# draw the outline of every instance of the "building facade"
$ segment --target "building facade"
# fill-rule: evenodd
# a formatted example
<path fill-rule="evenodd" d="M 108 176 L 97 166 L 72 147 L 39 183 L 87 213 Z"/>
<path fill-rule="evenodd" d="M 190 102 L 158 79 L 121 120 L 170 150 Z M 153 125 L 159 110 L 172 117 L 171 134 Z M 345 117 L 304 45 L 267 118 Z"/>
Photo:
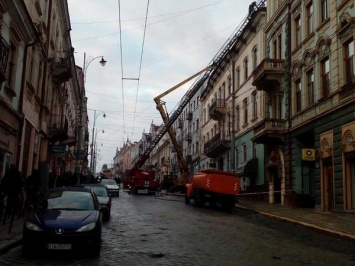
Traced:
<path fill-rule="evenodd" d="M 1 98 L 0 107 L 6 115 L 1 117 L 1 125 L 6 126 L 5 132 L 8 137 L 0 137 L 3 141 L 0 154 L 0 175 L 3 174 L 9 163 L 15 164 L 24 179 L 31 173 L 32 169 L 38 169 L 42 180 L 42 189 L 55 185 L 56 177 L 68 172 L 80 174 L 85 166 L 85 140 L 88 135 L 85 93 L 82 70 L 76 67 L 70 35 L 70 22 L 67 1 L 13 1 L 0 1 L 2 47 Z"/>

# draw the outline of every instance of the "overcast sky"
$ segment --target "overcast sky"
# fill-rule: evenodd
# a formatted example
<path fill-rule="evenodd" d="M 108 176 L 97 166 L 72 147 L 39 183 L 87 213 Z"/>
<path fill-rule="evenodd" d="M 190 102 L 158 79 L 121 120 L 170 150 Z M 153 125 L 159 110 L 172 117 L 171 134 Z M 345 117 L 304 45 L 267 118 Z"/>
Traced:
<path fill-rule="evenodd" d="M 236 0 L 68 0 L 71 24 L 71 38 L 75 53 L 76 65 L 84 67 L 84 54 L 86 54 L 86 94 L 88 101 L 89 128 L 91 140 L 95 109 L 97 115 L 95 127 L 98 132 L 96 141 L 99 151 L 96 171 L 100 170 L 104 163 L 111 167 L 116 150 L 121 148 L 128 138 L 132 142 L 141 140 L 143 131 L 148 132 L 151 122 L 160 125 L 162 120 L 152 99 L 207 66 L 223 45 L 232 35 L 247 15 L 249 4 L 253 1 Z M 191 85 L 190 82 L 163 98 L 166 102 L 168 112 L 173 110 Z M 100 60 L 102 55 L 108 63 L 103 67 L 99 64 Z M 106 118 L 102 117 L 105 112 Z"/>

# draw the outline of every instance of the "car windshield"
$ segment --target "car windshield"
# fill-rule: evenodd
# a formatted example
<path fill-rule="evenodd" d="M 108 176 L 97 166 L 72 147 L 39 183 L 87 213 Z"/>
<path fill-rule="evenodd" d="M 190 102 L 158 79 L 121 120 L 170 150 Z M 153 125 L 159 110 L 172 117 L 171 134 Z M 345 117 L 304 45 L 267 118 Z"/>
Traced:
<path fill-rule="evenodd" d="M 43 203 L 41 204 L 43 209 L 56 209 L 63 210 L 61 209 L 78 210 L 95 210 L 94 202 L 91 194 L 87 192 L 81 191 L 54 191 L 49 193 Z"/>
<path fill-rule="evenodd" d="M 107 185 L 117 185 L 117 184 L 114 180 L 108 179 L 102 179 L 101 182 L 102 184 Z"/>
<path fill-rule="evenodd" d="M 108 195 L 107 191 L 105 187 L 100 187 L 90 186 L 90 187 L 88 186 L 87 188 L 90 188 L 97 196 L 102 197 L 108 197 Z"/>

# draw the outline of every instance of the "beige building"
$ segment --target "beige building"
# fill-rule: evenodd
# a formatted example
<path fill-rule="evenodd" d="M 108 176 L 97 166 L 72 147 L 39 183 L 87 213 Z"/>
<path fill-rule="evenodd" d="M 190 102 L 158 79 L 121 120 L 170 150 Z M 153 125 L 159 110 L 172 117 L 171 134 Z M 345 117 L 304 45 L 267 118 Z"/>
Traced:
<path fill-rule="evenodd" d="M 14 125 L 7 129 L 12 139 L 7 141 L 7 137 L 1 138 L 6 145 L 1 148 L 0 165 L 1 174 L 10 162 L 16 164 L 25 179 L 33 169 L 39 169 L 44 190 L 49 185 L 54 185 L 55 177 L 67 172 L 80 174 L 87 164 L 85 139 L 88 139 L 86 103 L 82 69 L 75 66 L 73 54 L 74 50 L 71 44 L 70 33 L 71 29 L 67 1 L 50 1 L 42 0 L 34 1 L 26 0 L 24 1 L 1 1 L 1 35 L 3 39 L 2 43 L 4 54 L 2 54 L 4 79 L 1 84 L 2 88 L 0 92 L 5 101 L 0 103 L 1 108 L 7 111 L 11 109 L 11 116 L 1 117 L 1 125 L 9 124 Z M 7 39 L 3 37 L 11 31 L 11 37 Z M 17 14 L 11 11 L 17 9 Z"/>
<path fill-rule="evenodd" d="M 34 25 L 27 23 L 32 20 L 25 4 L 21 1 L 10 1 L 2 0 L 0 3 L 0 114 L 0 180 L 11 163 L 18 166 L 21 159 L 20 155 L 19 142 L 20 142 L 24 124 L 24 110 L 22 104 L 24 99 L 23 94 L 23 86 L 24 82 L 23 78 L 26 67 L 23 63 L 27 56 L 28 50 L 41 45 L 41 41 L 37 37 L 36 29 Z M 37 104 L 37 112 L 39 107 Z"/>
<path fill-rule="evenodd" d="M 248 14 L 237 29 L 234 34 L 222 49 L 222 53 L 218 55 L 214 61 L 217 65 L 211 74 L 206 88 L 201 94 L 202 115 L 201 119 L 203 152 L 201 165 L 203 169 L 212 167 L 219 170 L 236 171 L 237 176 L 242 179 L 242 189 L 244 193 L 267 189 L 263 173 L 263 145 L 257 145 L 252 141 L 254 128 L 265 116 L 265 105 L 264 92 L 258 91 L 252 84 L 253 72 L 264 57 L 264 36 L 263 29 L 265 25 L 266 13 L 265 0 L 250 5 Z"/>

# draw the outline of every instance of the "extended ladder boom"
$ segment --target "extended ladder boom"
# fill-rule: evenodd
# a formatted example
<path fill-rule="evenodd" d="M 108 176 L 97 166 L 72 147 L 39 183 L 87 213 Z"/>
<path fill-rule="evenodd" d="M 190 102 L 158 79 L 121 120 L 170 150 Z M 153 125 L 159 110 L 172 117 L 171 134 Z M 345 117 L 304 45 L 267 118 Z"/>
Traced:
<path fill-rule="evenodd" d="M 212 70 L 213 66 L 208 66 L 202 70 L 182 82 L 181 82 L 165 92 L 154 98 L 154 100 L 157 104 L 157 108 L 161 114 L 164 123 L 159 129 L 154 139 L 153 139 L 148 147 L 139 158 L 137 162 L 133 165 L 132 170 L 136 170 L 140 168 L 145 162 L 148 159 L 151 152 L 165 134 L 166 132 L 170 131 L 169 134 L 174 146 L 178 153 L 179 160 L 183 160 L 184 164 L 179 163 L 183 169 L 183 164 L 185 165 L 185 169 L 182 171 L 187 171 L 186 161 L 182 155 L 181 149 L 176 140 L 176 138 L 171 126 L 178 118 L 181 114 L 183 110 L 189 102 L 199 89 L 201 85 L 205 82 L 209 75 L 209 70 Z M 195 83 L 185 96 L 180 104 L 176 110 L 168 117 L 163 108 L 163 104 L 160 99 L 166 95 L 173 91 L 185 83 L 196 77 L 207 70 L 208 72 L 195 82 Z"/>

